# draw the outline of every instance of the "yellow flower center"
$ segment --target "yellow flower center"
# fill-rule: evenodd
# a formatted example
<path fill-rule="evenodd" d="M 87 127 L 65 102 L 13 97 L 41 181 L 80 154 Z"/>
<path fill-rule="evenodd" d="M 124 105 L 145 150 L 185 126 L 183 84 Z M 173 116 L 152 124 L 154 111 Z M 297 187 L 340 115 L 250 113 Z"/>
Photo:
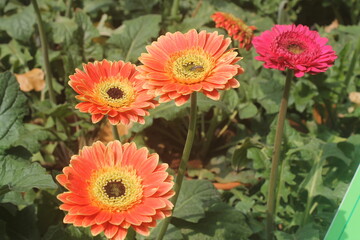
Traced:
<path fill-rule="evenodd" d="M 89 183 L 89 187 L 88 187 L 90 198 L 93 204 L 104 210 L 117 211 L 124 211 L 130 208 L 141 201 L 143 191 L 141 181 L 142 183 L 142 179 L 136 174 L 136 170 L 130 167 L 113 167 L 111 168 L 105 168 L 98 170 L 92 174 Z"/>
<path fill-rule="evenodd" d="M 289 51 L 294 54 L 302 54 L 300 53 L 304 52 L 304 50 L 300 45 L 296 44 L 291 44 L 287 46 L 288 51 Z"/>
<path fill-rule="evenodd" d="M 99 102 L 110 107 L 117 108 L 125 107 L 130 105 L 135 99 L 135 91 L 133 86 L 130 81 L 126 78 L 115 76 L 117 77 L 109 77 L 100 81 L 94 88 L 94 94 Z"/>
<path fill-rule="evenodd" d="M 177 82 L 185 84 L 192 84 L 200 82 L 204 80 L 210 73 L 214 66 L 214 62 L 213 58 L 202 49 L 194 48 L 196 49 L 192 49 L 179 51 L 173 54 L 172 55 L 166 65 L 167 72 L 171 75 L 173 79 Z"/>

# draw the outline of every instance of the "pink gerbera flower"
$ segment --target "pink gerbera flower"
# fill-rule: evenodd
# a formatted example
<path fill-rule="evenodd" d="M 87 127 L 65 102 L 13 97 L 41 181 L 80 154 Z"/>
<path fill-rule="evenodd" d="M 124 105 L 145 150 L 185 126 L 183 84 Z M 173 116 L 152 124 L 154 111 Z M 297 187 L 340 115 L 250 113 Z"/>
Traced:
<path fill-rule="evenodd" d="M 218 32 L 210 33 L 203 31 L 199 33 L 194 29 L 184 34 L 179 32 L 173 33 L 168 33 L 164 36 L 159 37 L 157 41 L 152 43 L 147 49 L 148 53 L 142 53 L 139 59 L 144 65 L 137 67 L 140 74 L 136 77 L 145 81 L 144 88 L 149 89 L 161 98 L 158 102 L 166 102 L 174 100 L 176 105 L 183 105 L 190 97 L 191 93 L 195 92 L 201 92 L 211 99 L 218 100 L 220 97 L 218 90 L 222 90 L 226 89 L 239 87 L 239 82 L 233 77 L 243 72 L 243 69 L 236 63 L 241 59 L 233 49 L 226 51 L 231 41 L 229 38 L 224 39 L 224 35 L 218 35 Z"/>
<path fill-rule="evenodd" d="M 265 31 L 260 36 L 253 38 L 253 45 L 259 55 L 255 58 L 260 61 L 264 61 L 264 68 L 274 68 L 284 71 L 286 68 L 293 69 L 296 77 L 302 77 L 305 73 L 316 74 L 320 72 L 325 72 L 328 68 L 334 64 L 334 61 L 337 57 L 331 46 L 326 44 L 329 40 L 320 36 L 318 32 L 309 30 L 308 26 L 298 25 L 276 25 L 269 31 Z"/>
<path fill-rule="evenodd" d="M 159 158 L 157 154 L 150 154 L 146 148 L 137 149 L 134 143 L 127 143 L 122 145 L 118 140 L 105 145 L 101 142 L 96 142 L 90 147 L 84 147 L 78 155 L 73 156 L 68 167 L 63 168 L 63 173 L 56 176 L 57 181 L 69 191 L 62 193 L 56 197 L 62 202 L 59 208 L 68 212 L 64 219 L 64 223 L 70 223 L 78 227 L 90 227 L 93 236 L 103 232 L 108 239 L 115 240 L 123 240 L 130 226 L 137 232 L 148 237 L 151 228 L 156 226 L 157 220 L 170 216 L 173 205 L 169 200 L 174 194 L 173 187 L 173 177 L 166 172 L 168 164 L 159 164 Z"/>

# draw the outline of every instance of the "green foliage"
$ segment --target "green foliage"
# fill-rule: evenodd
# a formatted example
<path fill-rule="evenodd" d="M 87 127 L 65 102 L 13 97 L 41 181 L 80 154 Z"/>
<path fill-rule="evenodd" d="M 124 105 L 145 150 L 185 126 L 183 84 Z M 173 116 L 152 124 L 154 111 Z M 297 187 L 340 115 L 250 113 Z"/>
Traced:
<path fill-rule="evenodd" d="M 14 76 L 9 72 L 4 73 L 0 73 L 0 121 L 2 122 L 2 126 L 0 130 L 0 150 L 4 150 L 8 148 L 21 136 L 23 128 L 22 125 L 22 121 L 27 110 L 24 105 L 26 101 L 25 95 L 19 90 L 19 86 Z"/>
<path fill-rule="evenodd" d="M 160 30 L 159 26 L 161 19 L 161 15 L 145 15 L 131 20 L 125 21 L 121 27 L 115 30 L 114 34 L 109 38 L 108 43 L 113 45 L 121 50 L 115 52 L 116 56 L 115 56 L 113 51 L 108 57 L 111 59 L 122 59 L 125 61 L 129 61 L 136 62 L 141 53 L 145 51 L 145 46 L 149 43 L 151 39 L 157 37 Z"/>

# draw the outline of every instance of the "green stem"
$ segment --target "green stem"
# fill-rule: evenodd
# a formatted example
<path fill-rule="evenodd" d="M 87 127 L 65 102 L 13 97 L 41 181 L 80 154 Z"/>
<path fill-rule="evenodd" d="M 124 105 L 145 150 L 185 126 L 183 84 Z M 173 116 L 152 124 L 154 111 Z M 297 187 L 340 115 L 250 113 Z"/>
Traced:
<path fill-rule="evenodd" d="M 286 24 L 287 20 L 288 20 L 287 11 L 286 9 L 288 4 L 288 0 L 285 0 L 283 1 L 279 4 L 278 11 L 277 23 L 280 24 Z"/>
<path fill-rule="evenodd" d="M 277 178 L 278 178 L 278 169 L 281 146 L 284 125 L 287 109 L 289 94 L 291 85 L 291 81 L 294 75 L 293 70 L 288 69 L 287 72 L 285 85 L 283 94 L 280 106 L 280 110 L 278 116 L 274 145 L 274 149 L 271 169 L 270 180 L 268 191 L 267 213 L 266 220 L 266 229 L 267 239 L 270 240 L 274 239 L 273 233 L 274 229 L 275 207 L 275 200 L 276 194 L 275 194 Z"/>
<path fill-rule="evenodd" d="M 33 6 L 36 14 L 37 20 L 37 24 L 39 32 L 41 43 L 41 47 L 44 61 L 46 77 L 46 83 L 48 87 L 49 96 L 50 100 L 54 103 L 56 103 L 52 82 L 52 76 L 49 59 L 48 50 L 48 44 L 41 16 L 39 8 L 36 0 L 31 0 Z"/>
<path fill-rule="evenodd" d="M 173 4 L 172 5 L 170 14 L 170 18 L 173 20 L 177 19 L 179 6 L 179 0 L 173 0 Z"/>
<path fill-rule="evenodd" d="M 196 128 L 197 101 L 197 97 L 196 92 L 193 92 L 191 96 L 191 101 L 190 118 L 188 131 L 182 157 L 175 182 L 174 188 L 175 194 L 171 200 L 173 204 L 175 210 L 177 200 L 179 195 L 182 184 L 186 169 L 187 163 L 189 159 L 191 150 L 193 144 Z M 171 219 L 171 215 L 170 217 L 164 219 L 159 233 L 157 237 L 157 240 L 162 240 L 166 232 Z"/>
<path fill-rule="evenodd" d="M 115 140 L 119 140 L 121 143 L 121 138 L 118 131 L 117 126 L 118 125 L 112 125 L 112 132 Z"/>
<path fill-rule="evenodd" d="M 215 131 L 219 122 L 218 123 L 219 108 L 215 106 L 213 112 L 213 116 L 210 122 L 210 124 L 205 136 L 204 142 L 202 145 L 202 149 L 200 150 L 200 154 L 202 157 L 206 157 L 210 147 L 210 145 L 215 134 Z"/>
<path fill-rule="evenodd" d="M 136 233 L 132 227 L 131 226 L 128 230 L 125 240 L 134 240 L 136 235 Z"/>
<path fill-rule="evenodd" d="M 65 17 L 70 18 L 71 16 L 71 10 L 72 4 L 72 0 L 67 0 L 66 3 L 66 8 Z"/>

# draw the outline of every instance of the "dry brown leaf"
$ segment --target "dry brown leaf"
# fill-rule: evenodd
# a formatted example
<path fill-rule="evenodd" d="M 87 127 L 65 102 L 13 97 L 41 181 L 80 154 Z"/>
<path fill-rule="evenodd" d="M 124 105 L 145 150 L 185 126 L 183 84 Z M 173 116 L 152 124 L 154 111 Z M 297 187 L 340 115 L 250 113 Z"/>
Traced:
<path fill-rule="evenodd" d="M 23 74 L 15 74 L 17 80 L 20 85 L 20 89 L 25 92 L 28 92 L 33 90 L 38 91 L 42 91 L 45 87 L 45 82 L 44 78 L 45 74 L 42 70 L 38 68 L 35 68 Z"/>
<path fill-rule="evenodd" d="M 100 142 L 101 141 L 105 144 L 107 144 L 109 142 L 114 140 L 114 137 L 112 131 L 112 127 L 110 123 L 108 121 L 100 130 L 98 134 L 98 138 Z M 120 136 L 123 136 L 128 134 L 129 130 L 132 126 L 134 124 L 130 123 L 129 125 L 125 125 L 121 124 L 117 125 L 117 128 Z"/>
<path fill-rule="evenodd" d="M 358 105 L 360 105 L 360 92 L 352 92 L 350 93 L 349 94 L 349 100 L 354 103 Z"/>
<path fill-rule="evenodd" d="M 338 20 L 336 18 L 332 23 L 324 28 L 325 32 L 329 33 L 330 32 L 335 29 L 338 28 L 339 24 Z"/>
<path fill-rule="evenodd" d="M 239 182 L 229 182 L 227 183 L 213 183 L 214 187 L 217 189 L 225 190 L 229 190 L 241 185 L 243 184 Z"/>

